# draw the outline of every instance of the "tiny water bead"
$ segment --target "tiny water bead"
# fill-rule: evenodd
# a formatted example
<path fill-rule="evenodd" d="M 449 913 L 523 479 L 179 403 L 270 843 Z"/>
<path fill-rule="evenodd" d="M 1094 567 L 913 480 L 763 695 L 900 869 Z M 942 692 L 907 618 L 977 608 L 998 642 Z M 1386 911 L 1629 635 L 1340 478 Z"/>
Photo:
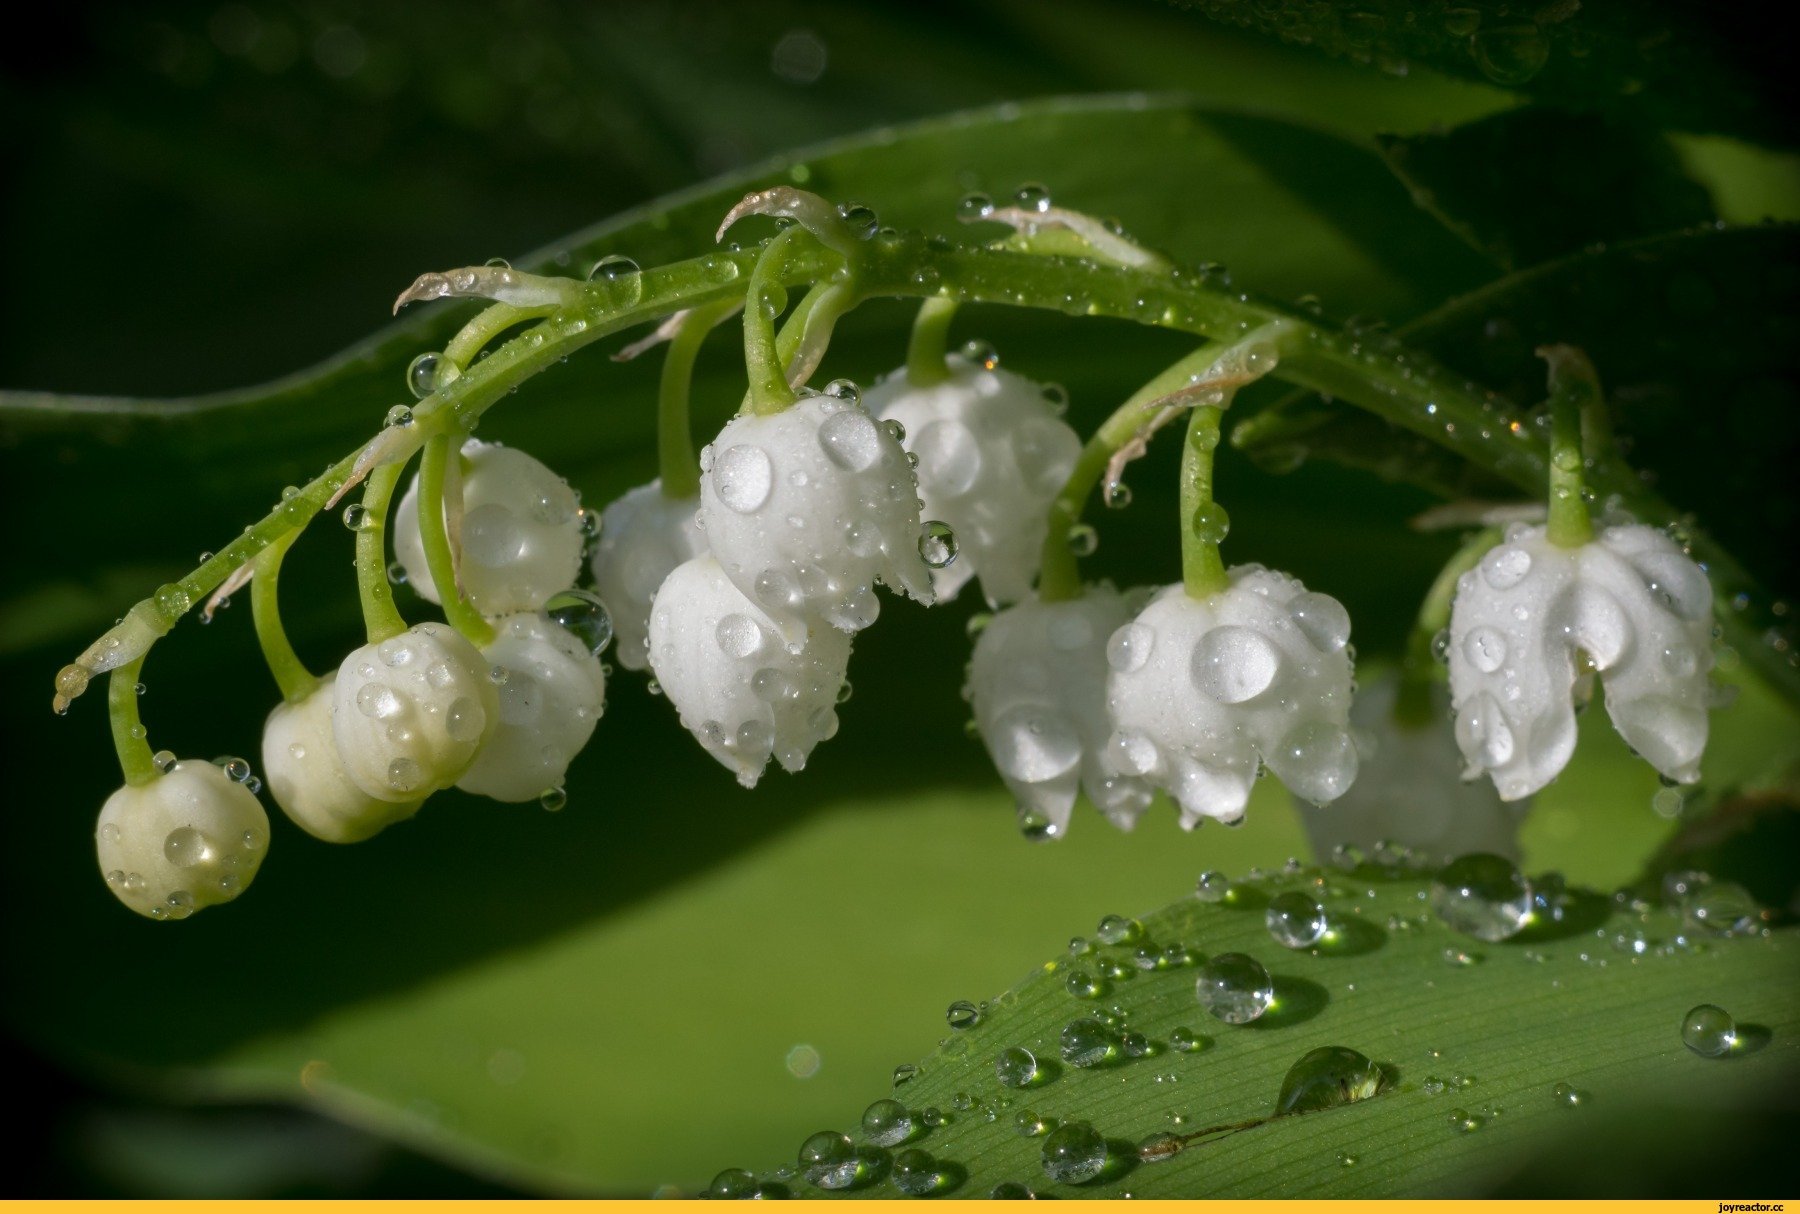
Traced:
<path fill-rule="evenodd" d="M 1174 1158 L 1186 1145 L 1179 1136 L 1165 1133 L 1155 1133 L 1140 1141 L 1136 1151 L 1138 1159 L 1145 1163 L 1153 1163 L 1162 1162 Z"/>
<path fill-rule="evenodd" d="M 797 1160 L 800 1174 L 810 1185 L 827 1190 L 849 1189 L 862 1178 L 862 1164 L 849 1137 L 836 1131 L 821 1131 L 808 1138 L 799 1149 Z"/>
<path fill-rule="evenodd" d="M 1092 526 L 1087 524 L 1077 524 L 1069 528 L 1067 535 L 1067 546 L 1072 553 L 1079 557 L 1091 556 L 1098 548 L 1098 533 Z"/>
<path fill-rule="evenodd" d="M 1322 1110 L 1371 1098 L 1380 1092 L 1384 1081 L 1382 1070 L 1366 1056 L 1348 1047 L 1326 1046 L 1309 1051 L 1291 1067 L 1284 1078 L 1276 1103 L 1276 1116 Z"/>
<path fill-rule="evenodd" d="M 1452 1129 L 1462 1133 L 1472 1133 L 1481 1129 L 1486 1123 L 1486 1119 L 1478 1114 L 1473 1114 L 1462 1108 L 1451 1109 L 1448 1119 Z"/>
<path fill-rule="evenodd" d="M 926 565 L 934 569 L 941 569 L 950 565 L 958 556 L 958 543 L 952 528 L 946 523 L 934 519 L 923 522 L 918 545 L 920 556 Z"/>
<path fill-rule="evenodd" d="M 717 1173 L 704 1193 L 705 1198 L 716 1200 L 739 1200 L 753 1198 L 756 1194 L 757 1180 L 754 1174 L 741 1168 L 729 1168 Z"/>
<path fill-rule="evenodd" d="M 907 1196 L 918 1197 L 926 1196 L 943 1186 L 945 1179 L 934 1158 L 923 1150 L 915 1148 L 900 1152 L 893 1160 L 890 1173 L 891 1181 L 895 1188 Z"/>
<path fill-rule="evenodd" d="M 1110 945 L 1124 945 L 1136 943 L 1143 936 L 1143 926 L 1138 920 L 1114 914 L 1105 916 L 1099 923 L 1096 930 L 1096 935 L 1102 943 Z"/>
<path fill-rule="evenodd" d="M 1263 1015 L 1274 1002 L 1273 982 L 1267 969 L 1253 957 L 1240 953 L 1225 953 L 1214 957 L 1203 966 L 1196 983 L 1196 993 L 1201 1006 L 1211 1015 L 1228 1024 L 1238 1025 L 1250 1023 Z"/>
<path fill-rule="evenodd" d="M 1683 1018 L 1680 1031 L 1682 1040 L 1688 1049 L 1702 1057 L 1715 1058 L 1727 1056 L 1736 1049 L 1739 1043 L 1739 1029 L 1733 1017 L 1722 1008 L 1711 1004 L 1701 1004 L 1690 1009 Z"/>
<path fill-rule="evenodd" d="M 1217 904 L 1228 900 L 1233 889 L 1229 878 L 1223 873 L 1212 869 L 1200 874 L 1196 882 L 1195 895 L 1200 901 Z"/>
<path fill-rule="evenodd" d="M 1309 895 L 1298 891 L 1291 891 L 1276 896 L 1270 902 L 1265 915 L 1265 924 L 1270 935 L 1278 944 L 1290 949 L 1305 949 L 1313 947 L 1324 937 L 1328 926 L 1327 917 L 1321 905 Z"/>
<path fill-rule="evenodd" d="M 1529 885 L 1514 863 L 1498 855 L 1478 853 L 1461 857 L 1443 868 L 1433 881 L 1429 901 L 1440 920 L 1457 932 L 1491 943 L 1508 940 L 1530 923 L 1534 899 Z"/>
<path fill-rule="evenodd" d="M 1209 1039 L 1184 1026 L 1171 1029 L 1168 1040 L 1170 1048 L 1178 1052 L 1187 1053 L 1197 1052 L 1204 1049 L 1209 1043 Z"/>
<path fill-rule="evenodd" d="M 1012 1046 L 1000 1051 L 995 1060 L 995 1071 L 997 1080 L 1002 1086 L 1010 1088 L 1025 1088 L 1037 1081 L 1041 1073 L 1037 1056 L 1030 1050 L 1021 1046 Z"/>
<path fill-rule="evenodd" d="M 1017 1182 L 1007 1181 L 996 1184 L 990 1191 L 988 1195 L 990 1199 L 1001 1200 L 1029 1200 L 1035 1196 L 1028 1187 Z"/>
<path fill-rule="evenodd" d="M 1098 1177 L 1105 1169 L 1107 1158 L 1106 1140 L 1090 1123 L 1070 1120 L 1046 1137 L 1041 1150 L 1041 1161 L 1044 1172 L 1053 1181 L 1071 1185 L 1084 1183 Z"/>
<path fill-rule="evenodd" d="M 426 352 L 418 355 L 410 363 L 406 373 L 407 386 L 415 398 L 422 399 L 429 396 L 441 386 L 456 377 L 454 365 L 447 362 L 439 352 Z"/>
<path fill-rule="evenodd" d="M 973 1002 L 966 1000 L 959 1000 L 950 1004 L 946 1013 L 946 1019 L 950 1028 L 957 1030 L 964 1030 L 974 1027 L 981 1019 L 981 1010 Z"/>
<path fill-rule="evenodd" d="M 890 1147 L 904 1142 L 913 1135 L 914 1127 L 912 1117 L 907 1108 L 899 1102 L 891 1099 L 881 1099 L 870 1104 L 862 1113 L 861 1124 L 866 1140 L 875 1146 Z"/>
<path fill-rule="evenodd" d="M 1576 1108 L 1588 1101 L 1588 1094 L 1566 1082 L 1559 1081 L 1552 1088 L 1552 1099 L 1559 1107 Z"/>
<path fill-rule="evenodd" d="M 600 598 L 592 592 L 572 588 L 553 595 L 544 602 L 543 610 L 552 622 L 571 634 L 592 654 L 599 654 L 613 638 L 613 626 L 609 613 Z"/>
<path fill-rule="evenodd" d="M 1054 1122 L 1039 1116 L 1034 1110 L 1020 1110 L 1014 1117 L 1013 1124 L 1017 1135 L 1025 1137 L 1037 1137 L 1049 1132 L 1054 1126 Z"/>
<path fill-rule="evenodd" d="M 1691 931 L 1704 935 L 1721 937 L 1745 934 L 1760 924 L 1761 912 L 1752 894 L 1734 882 L 1709 880 L 1696 886 L 1681 902 L 1683 923 Z"/>
<path fill-rule="evenodd" d="M 1060 1032 L 1059 1043 L 1062 1060 L 1077 1068 L 1088 1068 L 1104 1065 L 1118 1056 L 1120 1046 L 1113 1029 L 1101 1021 L 1093 1018 L 1080 1018 L 1067 1023 Z"/>

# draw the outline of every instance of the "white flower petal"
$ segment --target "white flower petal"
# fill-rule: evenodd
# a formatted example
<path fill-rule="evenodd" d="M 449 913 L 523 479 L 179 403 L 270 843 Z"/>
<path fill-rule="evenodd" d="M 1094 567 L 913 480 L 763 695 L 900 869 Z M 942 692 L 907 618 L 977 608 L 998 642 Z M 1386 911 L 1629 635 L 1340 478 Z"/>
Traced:
<path fill-rule="evenodd" d="M 959 356 L 950 356 L 951 379 L 929 387 L 911 387 L 903 370 L 894 372 L 862 397 L 873 416 L 900 421 L 905 430 L 904 447 L 916 457 L 922 517 L 946 522 L 957 536 L 959 554 L 951 564 L 931 571 L 932 586 L 940 600 L 952 599 L 971 578 L 979 575 L 986 600 L 995 605 L 1025 599 L 1038 572 L 1050 504 L 1075 464 L 1082 442 L 1046 398 L 1042 386 L 1005 370 L 988 369 Z"/>
<path fill-rule="evenodd" d="M 647 641 L 650 605 L 660 584 L 677 565 L 707 550 L 705 536 L 696 522 L 698 498 L 676 499 L 663 494 L 659 480 L 630 490 L 605 508 L 602 514 L 600 535 L 591 563 L 596 589 L 608 608 L 615 628 L 614 656 L 626 669 L 641 670 L 648 666 Z"/>
<path fill-rule="evenodd" d="M 1487 772 L 1504 800 L 1532 795 L 1556 777 L 1573 753 L 1576 735 L 1573 692 L 1588 668 L 1600 673 L 1610 717 L 1626 741 L 1668 778 L 1695 782 L 1707 735 L 1708 673 L 1711 666 L 1711 595 L 1705 575 L 1664 533 L 1634 524 L 1607 528 L 1588 544 L 1566 549 L 1549 542 L 1544 526 L 1517 528 L 1460 581 L 1452 612 L 1449 655 L 1457 738 L 1471 773 Z"/>
<path fill-rule="evenodd" d="M 872 589 L 877 579 L 926 603 L 932 602 L 930 571 L 920 554 L 921 524 L 914 476 L 899 440 L 857 405 L 824 395 L 806 397 L 777 415 L 735 417 L 702 454 L 701 524 L 708 546 L 729 579 L 778 624 L 785 638 L 804 639 L 809 621 L 821 619 L 847 632 L 872 624 L 880 608 Z"/>
<path fill-rule="evenodd" d="M 1461 779 L 1463 760 L 1448 723 L 1449 691 L 1441 684 L 1433 686 L 1430 719 L 1417 725 L 1397 722 L 1392 714 L 1400 680 L 1390 673 L 1358 692 L 1349 717 L 1360 760 L 1356 782 L 1335 802 L 1318 807 L 1297 796 L 1294 800 L 1316 855 L 1323 861 L 1341 844 L 1368 851 L 1383 840 L 1408 847 L 1416 856 L 1439 863 L 1473 852 L 1519 858 L 1517 834 L 1531 801 L 1502 802 L 1489 781 Z"/>
<path fill-rule="evenodd" d="M 1078 788 L 1119 827 L 1129 829 L 1150 800 L 1150 787 L 1136 776 L 1119 772 L 1106 765 L 1103 753 L 1111 728 L 1106 709 L 1107 641 L 1131 617 L 1129 601 L 1110 586 L 1088 587 L 1078 599 L 1048 603 L 1031 598 L 998 613 L 978 636 L 969 668 L 969 691 L 975 719 L 991 758 L 1021 809 L 1021 822 L 1040 818 L 1043 837 L 1059 837 L 1067 829 Z"/>
<path fill-rule="evenodd" d="M 454 784 L 471 764 L 497 721 L 498 695 L 487 664 L 472 644 L 444 623 L 420 623 L 399 636 L 354 650 L 340 665 L 332 691 L 332 733 L 345 774 L 365 794 L 383 800 L 407 803 Z"/>
<path fill-rule="evenodd" d="M 665 579 L 652 605 L 649 634 L 651 668 L 686 728 L 748 788 L 755 785 L 772 756 L 791 772 L 801 770 L 814 745 L 835 735 L 838 724 L 835 708 L 844 680 L 851 647 L 851 635 L 816 622 L 800 639 L 785 639 L 772 616 L 745 597 L 709 553 L 684 562 Z"/>
<path fill-rule="evenodd" d="M 367 839 L 389 825 L 413 816 L 423 800 L 394 802 L 369 796 L 350 779 L 339 756 L 332 728 L 332 706 L 336 676 L 334 672 L 301 701 L 277 705 L 266 721 L 262 744 L 263 776 L 273 797 L 290 819 L 311 835 L 327 842 L 348 843 Z"/>
<path fill-rule="evenodd" d="M 1229 823 L 1241 819 L 1261 762 L 1297 795 L 1321 804 L 1341 796 L 1356 777 L 1357 755 L 1347 730 L 1352 674 L 1348 646 L 1348 619 L 1334 599 L 1308 591 L 1297 579 L 1253 565 L 1231 569 L 1229 587 L 1202 601 L 1188 596 L 1180 584 L 1165 588 L 1109 641 L 1108 703 L 1114 727 L 1106 758 L 1116 771 L 1142 776 L 1170 793 L 1180 805 L 1182 826 L 1192 828 L 1208 817 Z"/>
<path fill-rule="evenodd" d="M 573 585 L 580 571 L 584 543 L 577 495 L 560 476 L 535 458 L 515 448 L 468 439 L 461 450 L 467 468 L 463 475 L 458 576 L 468 600 L 483 614 L 490 617 L 538 609 L 551 596 Z M 396 510 L 392 529 L 395 554 L 413 588 L 428 602 L 441 601 L 425 560 L 418 515 L 418 478 L 416 474 Z"/>
<path fill-rule="evenodd" d="M 180 762 L 142 786 L 122 786 L 107 799 L 100 813 L 96 831 L 96 856 L 109 888 L 129 909 L 153 919 L 181 919 L 200 909 L 234 899 L 252 882 L 266 853 L 269 839 L 268 818 L 254 795 L 210 762 L 190 760 Z"/>
<path fill-rule="evenodd" d="M 568 765 L 588 742 L 604 709 L 605 676 L 601 660 L 578 640 L 540 612 L 519 613 L 498 622 L 496 639 L 482 650 L 482 658 L 506 676 L 499 682 L 497 720 L 490 736 L 456 786 L 462 790 L 506 802 L 529 802 L 562 785 Z"/>

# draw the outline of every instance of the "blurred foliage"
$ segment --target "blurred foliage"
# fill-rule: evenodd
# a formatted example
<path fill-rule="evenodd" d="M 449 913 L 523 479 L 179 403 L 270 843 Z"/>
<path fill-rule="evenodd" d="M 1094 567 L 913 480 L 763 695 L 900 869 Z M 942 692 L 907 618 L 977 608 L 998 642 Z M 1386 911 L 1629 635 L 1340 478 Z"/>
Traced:
<path fill-rule="evenodd" d="M 1406 77 L 1279 44 L 1150 3 L 807 4 L 254 4 L 58 10 L 59 28 L 2 47 L 9 170 L 0 226 L 16 287 L 1 296 L 0 385 L 69 393 L 192 397 L 290 373 L 360 342 L 328 367 L 264 388 L 173 404 L 11 397 L 0 404 L 0 503 L 18 526 L 0 594 L 0 712 L 22 807 L 3 865 L 19 913 L 5 928 L 6 1026 L 34 1057 L 152 1100 L 299 1100 L 493 1178 L 583 1192 L 645 1192 L 662 1180 L 692 1188 L 720 1163 L 782 1158 L 808 1130 L 846 1121 L 898 1062 L 928 1051 L 949 999 L 996 991 L 1101 914 L 1165 903 L 1203 869 L 1276 864 L 1302 842 L 1281 795 L 1265 788 L 1242 831 L 1178 836 L 1164 811 L 1130 837 L 1083 817 L 1065 846 L 1027 849 L 956 700 L 970 604 L 927 613 L 896 604 L 858 646 L 844 731 L 801 778 L 743 796 L 631 677 L 621 677 L 560 816 L 442 796 L 419 821 L 354 849 L 330 849 L 277 822 L 274 857 L 249 897 L 175 930 L 130 919 L 92 873 L 90 811 L 116 781 L 93 703 L 58 722 L 45 711 L 50 673 L 99 624 L 358 440 L 403 393 L 400 370 L 468 314 L 444 307 L 381 329 L 392 295 L 419 271 L 493 257 L 575 273 L 606 251 L 655 260 L 698 252 L 722 208 L 750 183 L 789 180 L 872 204 L 889 223 L 944 229 L 959 194 L 1035 181 L 1188 260 L 1224 261 L 1247 288 L 1392 323 L 1472 316 L 1444 302 L 1489 288 L 1496 235 L 1515 260 L 1690 219 L 1698 199 L 1733 221 L 1800 213 L 1792 159 L 1722 138 L 1663 140 L 1646 122 L 1779 141 L 1751 48 L 1728 39 L 1712 101 L 1659 75 L 1588 123 L 1635 123 L 1622 141 L 1673 200 L 1601 230 L 1500 228 L 1519 208 L 1460 211 L 1461 233 L 1443 226 L 1443 207 L 1486 192 L 1435 177 L 1470 147 L 1515 156 L 1508 119 L 1445 135 L 1515 104 L 1494 79 L 1419 50 Z M 1288 568 L 1347 603 L 1365 655 L 1394 650 L 1448 540 L 1404 530 L 1431 495 L 1321 463 L 1280 479 L 1227 455 L 1220 476 L 1235 522 L 1228 553 Z M 382 1186 L 366 1140 L 224 1115 L 188 1123 L 191 1170 L 174 1171 L 168 1108 L 81 1139 L 91 1175 L 61 1186 L 137 1192 L 294 1191 L 295 1152 L 343 1161 L 324 1187 Z M 532 383 L 483 432 L 545 451 L 595 505 L 648 474 L 653 359 L 616 367 L 593 353 Z M 1581 758 L 1527 826 L 1529 858 L 1603 885 L 1629 879 L 1669 829 L 1648 807 L 1656 780 L 1604 731 L 1589 730 Z M 188 754 L 254 753 L 267 686 L 245 620 L 230 612 L 209 630 L 183 626 L 152 658 L 145 712 L 158 743 Z M 1075 423 L 1089 426 L 1180 342 L 1126 325 L 970 309 L 957 333 L 993 340 L 1010 366 L 1070 388 Z M 1733 269 L 1716 274 L 1706 306 L 1641 322 L 1769 335 L 1744 344 L 1756 370 L 1693 465 L 1758 444 L 1794 391 L 1780 293 L 1741 308 Z M 1097 569 L 1126 582 L 1174 576 L 1172 462 L 1162 449 L 1134 469 L 1133 509 L 1104 517 Z M 291 560 L 286 584 L 343 587 L 289 598 L 290 629 L 317 663 L 354 641 L 347 538 L 327 526 Z M 1722 792 L 1793 764 L 1794 717 L 1750 687 L 1708 768 Z M 899 361 L 906 310 L 874 303 L 845 321 L 824 373 L 868 378 Z M 1764 463 L 1746 464 L 1738 496 L 1706 474 L 1669 489 L 1710 523 L 1791 517 L 1792 494 L 1754 500 Z M 1187 99 L 1031 107 L 908 131 L 890 125 L 952 110 L 1063 94 L 1178 91 Z M 696 401 L 713 422 L 735 404 L 739 354 L 723 338 L 703 356 Z M 1558 40 L 1532 92 L 1585 109 L 1575 54 Z M 1686 362 L 1651 404 L 1678 418 L 1710 382 Z M 1583 320 L 1583 303 L 1540 290 L 1517 314 Z M 1651 465 L 1678 479 L 1690 453 L 1678 421 Z M 1377 132 L 1407 138 L 1402 182 L 1374 145 Z M 400 1162 L 387 1174 L 436 1192 L 457 1182 Z M 71 1082 L 32 1063 L 42 1099 L 55 1103 Z M 816 153 L 788 150 L 872 127 L 873 137 Z M 803 1044 L 823 1061 L 803 1079 L 789 1052 Z M 227 1174 L 216 1154 L 268 1163 Z M 1437 215 L 1411 198 L 1430 175 Z"/>

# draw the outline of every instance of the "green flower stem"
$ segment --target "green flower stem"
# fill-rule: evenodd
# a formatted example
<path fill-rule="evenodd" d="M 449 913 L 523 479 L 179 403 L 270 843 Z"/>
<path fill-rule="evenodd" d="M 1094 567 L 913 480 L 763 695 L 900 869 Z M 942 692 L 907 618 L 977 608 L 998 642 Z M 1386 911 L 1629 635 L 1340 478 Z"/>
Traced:
<path fill-rule="evenodd" d="M 930 387 L 947 381 L 950 377 L 947 355 L 949 329 L 958 307 L 955 300 L 943 298 L 928 298 L 920 306 L 910 336 L 906 360 L 907 382 L 914 387 Z"/>
<path fill-rule="evenodd" d="M 443 358 L 456 367 L 459 373 L 466 371 L 470 363 L 489 342 L 506 330 L 527 320 L 539 319 L 550 314 L 554 310 L 548 307 L 525 308 L 508 304 L 494 304 L 483 310 L 457 333 L 443 349 Z"/>
<path fill-rule="evenodd" d="M 494 628 L 463 594 L 456 573 L 456 560 L 446 526 L 444 492 L 447 467 L 451 458 L 460 459 L 460 443 L 457 435 L 437 434 L 427 440 L 421 460 L 418 504 L 421 539 L 427 565 L 448 623 L 479 649 L 494 640 Z M 359 552 L 359 577 L 362 558 Z"/>
<path fill-rule="evenodd" d="M 1462 575 L 1475 567 L 1484 555 L 1503 540 L 1502 529 L 1493 526 L 1472 534 L 1436 575 L 1421 605 L 1403 657 L 1398 689 L 1392 715 L 1395 721 L 1407 727 L 1418 728 L 1437 723 L 1432 708 L 1432 686 L 1443 678 L 1443 667 L 1435 651 L 1437 638 L 1448 626 L 1457 584 Z"/>
<path fill-rule="evenodd" d="M 355 534 L 355 564 L 358 587 L 368 642 L 377 643 L 404 632 L 407 626 L 396 607 L 387 575 L 386 538 L 392 493 L 406 465 L 404 460 L 381 465 L 370 472 L 363 485 L 362 504 L 365 514 L 363 525 Z"/>
<path fill-rule="evenodd" d="M 143 661 L 141 657 L 113 669 L 110 676 L 108 696 L 109 712 L 114 743 L 124 778 L 128 786 L 140 787 L 148 784 L 160 774 L 144 734 L 139 714 L 137 686 L 140 678 Z"/>
<path fill-rule="evenodd" d="M 253 621 L 258 641 L 266 663 L 285 701 L 291 703 L 300 701 L 316 687 L 318 680 L 305 666 L 290 643 L 279 613 L 279 575 L 282 562 L 288 549 L 301 533 L 297 528 L 274 541 L 254 560 L 255 571 L 250 588 Z"/>
<path fill-rule="evenodd" d="M 1183 518 L 1181 553 L 1184 589 L 1194 599 L 1208 598 L 1229 586 L 1218 544 L 1224 533 L 1224 511 L 1214 502 L 1213 487 L 1214 452 L 1219 443 L 1222 408 L 1201 404 L 1191 410 L 1181 464 L 1180 483 L 1180 507 Z"/>
<path fill-rule="evenodd" d="M 800 240 L 809 238 L 803 228 L 791 227 L 782 231 L 767 243 L 752 272 L 747 289 L 743 320 L 748 390 L 745 411 L 757 415 L 769 415 L 786 409 L 798 399 L 788 383 L 785 360 L 779 357 L 773 319 L 785 306 L 785 292 L 779 280 L 780 273 L 789 253 Z"/>
<path fill-rule="evenodd" d="M 1550 414 L 1551 424 L 1547 539 L 1560 547 L 1571 548 L 1590 542 L 1594 533 L 1585 497 L 1583 419 L 1600 407 L 1595 404 L 1601 397 L 1598 379 L 1586 356 L 1568 346 L 1545 347 L 1538 352 L 1549 360 Z"/>
<path fill-rule="evenodd" d="M 1152 417 L 1148 406 L 1187 385 L 1215 359 L 1218 348 L 1209 344 L 1175 362 L 1141 387 L 1105 420 L 1084 446 L 1071 473 L 1050 506 L 1047 533 L 1041 557 L 1038 597 L 1043 602 L 1065 601 L 1080 596 L 1082 588 L 1077 559 L 1069 544 L 1069 533 L 1079 522 L 1087 501 L 1116 453 L 1135 438 Z"/>
<path fill-rule="evenodd" d="M 690 310 L 669 342 L 659 382 L 658 409 L 658 450 L 660 483 L 663 494 L 672 499 L 694 498 L 699 492 L 700 474 L 692 430 L 690 401 L 693 370 L 699 352 L 713 329 L 737 309 L 733 300 Z"/>

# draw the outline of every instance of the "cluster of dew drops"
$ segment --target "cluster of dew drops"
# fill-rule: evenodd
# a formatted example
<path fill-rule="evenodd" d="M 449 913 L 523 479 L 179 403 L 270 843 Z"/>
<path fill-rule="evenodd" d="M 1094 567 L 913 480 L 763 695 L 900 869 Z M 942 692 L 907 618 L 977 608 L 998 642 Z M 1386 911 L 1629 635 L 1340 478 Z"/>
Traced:
<path fill-rule="evenodd" d="M 1085 1186 L 1175 1158 L 1196 1140 L 1227 1126 L 1200 1130 L 1186 1111 L 1168 1114 L 1169 1126 L 1128 1145 L 1085 1120 L 1044 1116 L 1034 1107 L 1033 1094 L 1055 1083 L 1067 1069 L 1093 1070 L 1166 1055 L 1198 1055 L 1214 1048 L 1215 1038 L 1179 1024 L 1159 1042 L 1132 1028 L 1127 1008 L 1102 1003 L 1113 987 L 1139 973 L 1193 969 L 1197 1008 L 1228 1032 L 1280 1012 L 1279 984 L 1263 961 L 1242 951 L 1206 956 L 1184 941 L 1158 943 L 1138 919 L 1108 914 L 1089 937 L 1072 938 L 1066 960 L 1051 961 L 1043 971 L 1073 999 L 1095 1007 L 1072 1016 L 1059 1028 L 1053 1054 L 1013 1042 L 987 1056 L 971 1050 L 967 1032 L 1019 999 L 1016 990 L 990 1003 L 957 1000 L 945 1012 L 952 1035 L 939 1043 L 945 1061 L 974 1057 L 971 1079 L 991 1065 L 995 1095 L 956 1092 L 945 1107 L 912 1107 L 900 1098 L 923 1071 L 906 1063 L 893 1072 L 894 1093 L 867 1106 L 856 1135 L 825 1129 L 806 1138 L 793 1163 L 760 1175 L 738 1167 L 719 1172 L 703 1196 L 719 1199 L 791 1196 L 796 1184 L 827 1192 L 870 1189 L 884 1182 L 906 1197 L 956 1193 L 969 1178 L 963 1165 L 926 1149 L 932 1133 L 960 1118 L 1003 1124 L 1037 1144 L 1040 1178 L 1003 1180 L 988 1189 L 989 1198 L 1053 1197 L 1057 1186 Z M 1419 894 L 1430 914 L 1389 916 L 1389 932 L 1416 931 L 1431 920 L 1482 945 L 1509 941 L 1532 929 L 1562 925 L 1583 896 L 1554 873 L 1528 879 L 1509 859 L 1473 853 L 1441 867 Z M 1345 925 L 1319 899 L 1345 893 L 1326 872 L 1288 860 L 1281 875 L 1311 877 L 1310 885 L 1269 894 L 1257 869 L 1238 883 L 1213 870 L 1200 874 L 1194 896 L 1201 902 L 1242 911 L 1261 909 L 1270 944 L 1296 953 L 1328 949 Z M 1767 917 L 1741 886 L 1690 870 L 1669 873 L 1662 882 L 1663 909 L 1679 920 L 1680 932 L 1665 944 L 1647 944 L 1643 932 L 1597 930 L 1615 953 L 1636 957 L 1706 949 L 1712 941 L 1767 933 Z M 1311 1050 L 1289 1067 L 1271 1115 L 1236 1127 L 1345 1105 L 1393 1090 L 1392 1072 L 1352 1048 L 1332 1046 Z M 1685 1014 L 1672 1036 L 1700 1058 L 1727 1058 L 1750 1047 L 1750 1037 L 1723 1008 L 1703 1002 Z M 1479 1081 L 1470 1073 L 1427 1074 L 1413 1089 L 1427 1097 L 1462 1098 L 1443 1115 L 1450 1134 L 1478 1132 L 1505 1111 L 1493 1102 L 1472 1104 Z M 1333 866 L 1349 873 L 1419 874 L 1426 868 L 1405 848 L 1381 842 L 1366 857 L 1355 848 L 1338 847 Z M 1592 1093 L 1561 1079 L 1543 1094 L 1550 1106 L 1573 1111 L 1590 1105 Z M 1626 890 L 1610 897 L 1609 918 L 1648 921 L 1653 906 Z M 1457 966 L 1475 963 L 1464 949 L 1451 948 L 1445 961 Z M 1181 1075 L 1165 1066 L 1154 1077 L 1158 1084 L 1178 1084 Z M 1337 1150 L 1335 1164 L 1352 1168 L 1359 1156 Z M 1543 953 L 1525 950 L 1526 961 L 1543 961 Z M 1442 1059 L 1441 1050 L 1427 1049 L 1425 1060 Z"/>

